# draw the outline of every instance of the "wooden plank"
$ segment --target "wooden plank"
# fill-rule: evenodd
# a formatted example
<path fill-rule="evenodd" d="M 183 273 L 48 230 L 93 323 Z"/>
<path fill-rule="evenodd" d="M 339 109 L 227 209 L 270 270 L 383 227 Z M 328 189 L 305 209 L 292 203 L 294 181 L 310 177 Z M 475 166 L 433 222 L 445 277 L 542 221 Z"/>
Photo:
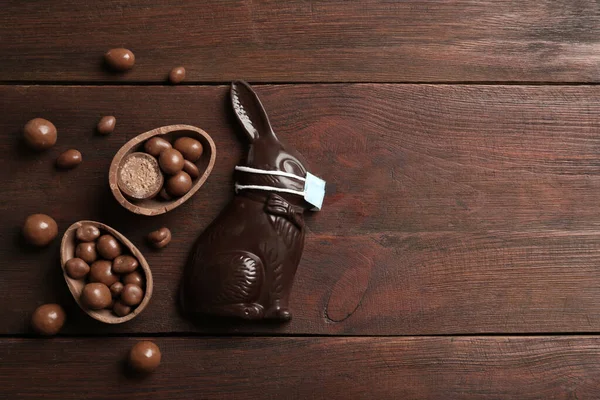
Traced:
<path fill-rule="evenodd" d="M 261 398 L 312 399 L 348 398 L 359 399 L 507 399 L 579 399 L 596 398 L 600 388 L 600 338 L 593 337 L 452 337 L 354 338 L 152 338 L 162 350 L 162 364 L 154 374 L 144 379 L 136 379 L 123 372 L 128 349 L 141 338 L 60 339 L 50 340 L 0 339 L 0 396 L 9 399 L 97 399 L 118 398 L 187 399 L 191 398 L 214 399 L 252 399 Z"/>
<path fill-rule="evenodd" d="M 185 321 L 179 316 L 175 301 L 181 268 L 193 240 L 232 196 L 231 171 L 243 152 L 226 99 L 227 87 L 136 87 L 0 86 L 0 147 L 3 189 L 0 193 L 0 252 L 3 256 L 0 279 L 9 290 L 0 291 L 1 334 L 28 333 L 27 320 L 34 308 L 43 302 L 60 301 L 70 309 L 66 333 L 165 332 L 327 334 L 393 334 L 560 332 L 600 332 L 600 318 L 597 313 L 600 251 L 600 164 L 598 160 L 600 115 L 599 86 L 476 86 L 359 84 L 355 85 L 270 85 L 257 87 L 278 133 L 312 161 L 313 172 L 328 179 L 328 193 L 323 212 L 310 216 L 307 246 L 292 295 L 293 321 L 284 327 Z M 78 219 L 102 220 L 127 235 L 146 254 L 155 278 L 155 294 L 146 312 L 133 322 L 117 327 L 101 326 L 78 312 L 59 274 L 57 243 L 45 250 L 30 250 L 20 241 L 19 228 L 27 214 L 44 211 L 57 219 L 61 232 Z M 132 136 L 155 127 L 175 123 L 196 124 L 212 134 L 219 150 L 214 174 L 190 202 L 165 215 L 147 219 L 128 213 L 113 200 L 107 186 L 107 171 L 113 154 Z M 36 115 L 54 120 L 60 132 L 56 148 L 37 156 L 18 143 L 20 126 Z M 52 163 L 59 152 L 73 146 L 83 151 L 84 163 L 71 172 L 54 171 Z M 164 251 L 154 252 L 144 244 L 144 234 L 162 225 L 170 226 L 175 239 Z M 93 129 L 100 115 L 116 114 L 118 130 L 108 138 L 94 135 Z"/>
<path fill-rule="evenodd" d="M 0 16 L 0 76 L 3 81 L 113 81 L 164 82 L 171 68 L 182 65 L 186 67 L 188 82 L 222 82 L 239 78 L 259 82 L 462 82 L 470 81 L 537 82 L 598 82 L 598 49 L 600 33 L 599 13 L 596 1 L 540 0 L 516 3 L 508 0 L 428 1 L 389 2 L 385 0 L 308 2 L 303 0 L 281 1 L 173 1 L 144 0 L 123 2 L 118 0 L 75 2 L 52 0 L 29 2 L 10 0 L 3 2 L 3 12 Z M 131 48 L 136 55 L 136 68 L 130 73 L 117 78 L 102 69 L 102 56 L 109 48 L 121 46 Z"/>

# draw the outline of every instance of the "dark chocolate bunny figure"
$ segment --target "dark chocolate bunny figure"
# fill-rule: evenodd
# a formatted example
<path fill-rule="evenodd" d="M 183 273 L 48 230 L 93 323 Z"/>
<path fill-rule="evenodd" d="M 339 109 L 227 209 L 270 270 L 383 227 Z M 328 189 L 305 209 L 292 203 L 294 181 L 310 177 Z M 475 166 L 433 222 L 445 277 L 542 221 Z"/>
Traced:
<path fill-rule="evenodd" d="M 192 314 L 208 314 L 253 319 L 273 319 L 285 321 L 291 318 L 288 302 L 294 276 L 302 254 L 305 236 L 304 211 L 312 207 L 300 193 L 304 190 L 304 178 L 307 174 L 307 165 L 301 155 L 281 142 L 274 133 L 266 113 L 258 97 L 246 82 L 233 82 L 231 88 L 232 105 L 250 143 L 248 155 L 243 166 L 236 167 L 236 195 L 232 201 L 200 236 L 194 246 L 185 269 L 181 289 L 181 301 L 184 312 Z"/>

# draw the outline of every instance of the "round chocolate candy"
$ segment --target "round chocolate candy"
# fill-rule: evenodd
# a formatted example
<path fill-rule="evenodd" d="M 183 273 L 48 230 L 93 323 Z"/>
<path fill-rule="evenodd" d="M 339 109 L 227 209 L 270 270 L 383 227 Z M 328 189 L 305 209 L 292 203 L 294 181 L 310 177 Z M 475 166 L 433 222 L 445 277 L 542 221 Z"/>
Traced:
<path fill-rule="evenodd" d="M 138 271 L 133 272 L 122 276 L 122 281 L 124 285 L 131 284 L 138 285 L 136 286 L 143 287 L 144 283 L 144 278 L 142 274 Z"/>
<path fill-rule="evenodd" d="M 110 286 L 119 281 L 118 275 L 113 274 L 112 269 L 112 265 L 110 261 L 104 260 L 97 260 L 91 265 L 89 277 L 90 282 L 99 282 L 104 284 L 110 287 Z"/>
<path fill-rule="evenodd" d="M 46 304 L 37 308 L 32 315 L 31 324 L 34 330 L 40 334 L 45 335 L 54 335 L 58 333 L 64 324 L 66 317 L 64 309 L 59 304 Z"/>
<path fill-rule="evenodd" d="M 113 297 L 118 297 L 121 293 L 124 287 L 124 286 L 121 282 L 117 282 L 113 284 L 109 288 Z"/>
<path fill-rule="evenodd" d="M 154 247 L 158 249 L 167 246 L 170 242 L 172 237 L 171 232 L 167 227 L 163 227 L 159 229 L 148 234 L 148 240 L 150 244 Z"/>
<path fill-rule="evenodd" d="M 113 48 L 107 52 L 104 56 L 105 61 L 108 66 L 113 70 L 123 72 L 132 69 L 135 63 L 135 57 L 133 53 L 129 50 L 124 48 Z"/>
<path fill-rule="evenodd" d="M 142 341 L 135 344 L 132 348 L 129 354 L 129 364 L 136 372 L 147 373 L 154 371 L 160 364 L 161 358 L 161 354 L 160 350 L 156 344 L 150 341 Z"/>
<path fill-rule="evenodd" d="M 115 301 L 113 308 L 113 311 L 117 316 L 122 317 L 128 315 L 131 311 L 131 307 L 128 306 L 119 301 Z"/>
<path fill-rule="evenodd" d="M 82 161 L 82 153 L 75 149 L 70 149 L 60 154 L 56 161 L 56 166 L 61 169 L 72 169 L 79 165 Z"/>
<path fill-rule="evenodd" d="M 99 254 L 104 258 L 108 260 L 112 260 L 121 254 L 121 245 L 112 235 L 106 234 L 101 236 L 97 241 L 96 247 Z"/>
<path fill-rule="evenodd" d="M 55 220 L 49 216 L 44 214 L 32 214 L 26 219 L 22 229 L 22 233 L 25 239 L 30 243 L 36 246 L 46 246 L 57 236 L 58 230 L 57 224 Z"/>
<path fill-rule="evenodd" d="M 192 186 L 192 181 L 190 175 L 183 171 L 181 171 L 168 179 L 166 183 L 166 189 L 169 195 L 176 197 L 182 196 L 186 194 L 190 190 Z"/>
<path fill-rule="evenodd" d="M 98 310 L 103 309 L 107 307 L 111 304 L 112 300 L 111 292 L 107 286 L 102 283 L 97 282 L 91 283 L 85 285 L 82 292 L 81 296 L 81 300 L 84 305 L 93 310 Z"/>
<path fill-rule="evenodd" d="M 116 124 L 116 118 L 113 116 L 105 116 L 100 119 L 100 120 L 97 125 L 97 132 L 102 135 L 108 135 L 114 131 Z"/>
<path fill-rule="evenodd" d="M 78 244 L 75 250 L 75 256 L 81 259 L 90 264 L 97 260 L 97 247 L 95 242 L 83 242 Z"/>
<path fill-rule="evenodd" d="M 136 258 L 129 255 L 122 255 L 117 257 L 113 260 L 112 267 L 113 271 L 120 274 L 133 272 L 137 268 L 139 264 Z"/>
<path fill-rule="evenodd" d="M 186 73 L 185 68 L 183 67 L 176 67 L 171 70 L 169 74 L 169 80 L 172 84 L 176 84 L 180 83 L 185 79 Z"/>
<path fill-rule="evenodd" d="M 68 276 L 74 279 L 81 279 L 85 278 L 90 271 L 90 267 L 83 259 L 79 258 L 70 258 L 65 264 L 65 270 Z"/>
<path fill-rule="evenodd" d="M 178 150 L 171 148 L 162 151 L 159 156 L 159 164 L 162 171 L 167 174 L 173 175 L 181 171 L 184 165 L 184 159 L 182 154 Z"/>
<path fill-rule="evenodd" d="M 26 123 L 23 129 L 24 138 L 29 147 L 36 150 L 45 150 L 53 146 L 57 140 L 57 128 L 49 121 L 42 118 L 34 118 Z"/>
<path fill-rule="evenodd" d="M 93 225 L 85 224 L 81 226 L 76 230 L 76 238 L 80 241 L 86 242 L 90 242 L 94 241 L 100 237 L 100 232 L 99 228 Z"/>
<path fill-rule="evenodd" d="M 164 200 L 167 201 L 169 201 L 173 199 L 167 192 L 165 187 L 163 187 L 159 193 L 159 197 Z"/>
<path fill-rule="evenodd" d="M 200 173 L 198 167 L 192 162 L 188 160 L 185 160 L 184 163 L 183 171 L 184 171 L 190 175 L 191 179 L 195 179 L 199 177 Z"/>
<path fill-rule="evenodd" d="M 126 305 L 131 306 L 135 306 L 139 304 L 143 300 L 144 293 L 140 286 L 133 284 L 126 284 L 123 289 L 120 296 L 120 301 Z"/>
<path fill-rule="evenodd" d="M 189 137 L 182 137 L 177 139 L 174 143 L 173 147 L 179 151 L 187 161 L 195 162 L 199 160 L 203 152 L 203 146 L 199 141 Z"/>
<path fill-rule="evenodd" d="M 172 148 L 172 145 L 166 140 L 159 137 L 153 137 L 145 142 L 144 147 L 144 151 L 149 154 L 155 157 L 158 157 L 162 151 Z"/>

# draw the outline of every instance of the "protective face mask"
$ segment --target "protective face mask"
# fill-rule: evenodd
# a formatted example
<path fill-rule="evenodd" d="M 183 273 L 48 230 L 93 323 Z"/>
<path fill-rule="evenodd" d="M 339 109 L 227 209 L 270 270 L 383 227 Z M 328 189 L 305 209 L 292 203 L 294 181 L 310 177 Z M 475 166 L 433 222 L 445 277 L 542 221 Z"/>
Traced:
<path fill-rule="evenodd" d="M 250 173 L 269 175 L 283 176 L 299 180 L 304 182 L 304 190 L 302 191 L 271 186 L 255 185 L 241 185 L 236 182 L 235 187 L 236 194 L 240 190 L 249 189 L 271 191 L 295 194 L 303 196 L 306 201 L 313 206 L 313 211 L 317 211 L 321 210 L 322 205 L 325 193 L 326 182 L 320 178 L 308 172 L 305 178 L 288 172 L 258 169 L 244 166 L 235 166 L 235 170 Z"/>

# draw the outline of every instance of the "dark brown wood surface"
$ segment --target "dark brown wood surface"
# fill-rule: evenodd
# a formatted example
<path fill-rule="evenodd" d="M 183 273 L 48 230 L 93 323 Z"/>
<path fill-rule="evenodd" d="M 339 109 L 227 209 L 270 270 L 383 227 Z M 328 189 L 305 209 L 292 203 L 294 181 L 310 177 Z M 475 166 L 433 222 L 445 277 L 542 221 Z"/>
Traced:
<path fill-rule="evenodd" d="M 323 399 L 598 399 L 600 395 L 600 90 L 599 83 L 600 8 L 594 0 L 366 1 L 108 1 L 6 0 L 0 6 L 0 322 L 0 399 L 214 398 Z M 245 149 L 227 99 L 227 83 L 234 79 L 251 80 L 264 103 L 277 133 L 306 156 L 314 173 L 328 180 L 324 210 L 309 217 L 305 252 L 292 291 L 293 320 L 288 324 L 252 324 L 210 319 L 188 321 L 180 315 L 176 302 L 181 269 L 193 241 L 233 195 L 232 171 Z M 60 235 L 76 220 L 95 219 L 122 231 L 145 255 L 154 273 L 154 294 L 147 309 L 134 320 L 119 326 L 106 326 L 86 316 L 74 302 L 61 275 L 58 240 L 46 249 L 32 249 L 21 239 L 20 228 L 27 214 L 45 212 L 58 220 Z M 188 203 L 157 218 L 132 215 L 113 199 L 108 186 L 108 169 L 113 156 L 132 136 L 168 124 L 195 124 L 211 134 L 217 145 L 217 163 L 206 184 Z M 124 359 L 130 346 L 147 336 L 161 347 L 164 361 L 156 373 L 142 380 L 125 370 Z M 43 154 L 31 153 L 20 140 L 22 125 L 35 116 L 54 121 L 60 135 L 56 146 Z M 67 323 L 57 339 L 38 338 L 28 323 L 36 306 L 55 301 L 67 308 Z M 119 76 L 105 71 L 101 56 L 110 48 L 123 46 L 135 51 L 137 62 L 133 71 Z M 73 171 L 57 171 L 52 163 L 68 147 L 81 150 L 84 162 Z M 147 233 L 164 225 L 173 230 L 173 242 L 161 251 L 152 250 L 144 240 Z M 94 134 L 95 125 L 104 114 L 117 116 L 116 132 L 106 138 Z M 169 69 L 186 66 L 188 86 L 165 86 Z"/>
<path fill-rule="evenodd" d="M 168 1 L 148 0 L 126 1 L 115 0 L 75 1 L 43 0 L 38 1 L 4 0 L 0 14 L 0 81 L 126 81 L 165 82 L 172 67 L 186 66 L 188 82 L 222 82 L 240 78 L 264 82 L 470 82 L 478 81 L 531 82 L 599 82 L 598 47 L 600 43 L 600 11 L 595 0 L 560 0 L 512 1 L 508 0 L 430 1 L 309 1 L 301 0 L 279 1 Z M 102 56 L 110 47 L 128 47 L 136 54 L 136 67 L 131 73 L 118 77 L 106 73 L 101 66 Z"/>
<path fill-rule="evenodd" d="M 145 379 L 137 379 L 124 372 L 123 362 L 129 349 L 139 338 L 56 339 L 50 340 L 5 339 L 0 347 L 0 397 L 31 399 L 108 399 L 116 398 L 139 399 L 325 399 L 339 398 L 372 399 L 597 399 L 600 371 L 600 339 L 596 337 L 567 337 L 451 337 L 383 338 L 152 338 L 163 351 L 163 362 L 156 372 Z M 27 386 L 21 386 L 23 375 L 32 383 Z"/>
<path fill-rule="evenodd" d="M 293 321 L 287 325 L 218 324 L 208 320 L 193 324 L 180 317 L 175 300 L 182 267 L 193 241 L 232 196 L 231 173 L 244 147 L 226 103 L 226 87 L 119 87 L 1 86 L 0 148 L 6 156 L 2 171 L 0 251 L 4 258 L 0 278 L 9 289 L 0 293 L 0 309 L 4 310 L 0 333 L 26 334 L 28 316 L 40 303 L 59 300 L 73 305 L 61 276 L 57 253 L 58 241 L 48 249 L 36 250 L 23 246 L 18 231 L 27 214 L 45 211 L 57 219 L 61 232 L 78 219 L 94 219 L 107 223 L 128 236 L 146 254 L 155 278 L 154 296 L 147 310 L 133 322 L 115 327 L 89 321 L 74 305 L 67 333 L 236 332 L 306 334 L 395 335 L 474 333 L 600 332 L 599 302 L 600 260 L 600 165 L 598 161 L 600 114 L 598 86 L 451 86 L 358 84 L 354 85 L 279 85 L 257 86 L 279 135 L 299 149 L 329 183 L 324 210 L 311 216 L 305 253 L 292 294 Z M 186 204 L 167 214 L 151 218 L 133 215 L 118 205 L 109 192 L 107 174 L 112 156 L 130 138 L 149 129 L 177 122 L 198 125 L 214 137 L 218 150 L 215 170 L 203 188 Z M 37 114 L 54 120 L 60 136 L 56 147 L 43 155 L 32 154 L 19 143 L 19 130 L 26 121 Z M 57 154 L 71 146 L 82 150 L 84 162 L 74 171 L 56 171 L 52 165 Z M 152 251 L 144 242 L 145 234 L 165 224 L 173 231 L 173 242 L 163 251 Z M 117 115 L 117 129 L 109 138 L 95 135 L 92 127 L 104 113 Z"/>

